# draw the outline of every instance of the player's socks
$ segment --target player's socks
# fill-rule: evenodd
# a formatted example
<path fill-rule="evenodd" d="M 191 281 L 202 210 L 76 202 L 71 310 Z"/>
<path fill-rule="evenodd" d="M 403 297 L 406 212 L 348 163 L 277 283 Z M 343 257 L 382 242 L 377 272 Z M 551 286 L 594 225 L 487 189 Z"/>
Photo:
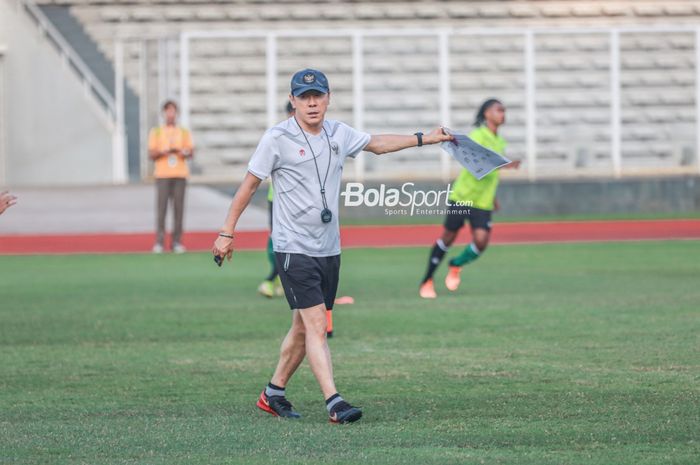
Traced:
<path fill-rule="evenodd" d="M 285 397 L 285 387 L 281 387 L 277 386 L 270 382 L 266 387 L 265 390 L 265 394 L 269 397 L 274 396 L 278 396 Z"/>
<path fill-rule="evenodd" d="M 268 259 L 271 265 L 274 267 L 276 262 L 275 260 L 275 256 L 273 248 L 273 243 L 270 235 L 268 239 L 266 251 Z"/>
<path fill-rule="evenodd" d="M 466 247 L 460 255 L 449 261 L 449 266 L 457 266 L 461 267 L 479 258 L 481 252 L 476 246 L 473 242 Z"/>
<path fill-rule="evenodd" d="M 329 338 L 333 337 L 333 322 L 332 309 L 327 309 L 326 315 L 327 317 L 327 337 Z"/>
<path fill-rule="evenodd" d="M 424 283 L 433 277 L 435 271 L 441 262 L 449 247 L 445 245 L 442 239 L 438 239 L 432 248 L 427 270 L 425 275 L 422 281 Z"/>
<path fill-rule="evenodd" d="M 260 395 L 256 404 L 258 408 L 277 417 L 289 418 L 296 419 L 301 418 L 301 415 L 295 411 L 291 403 L 286 399 L 285 392 L 285 388 L 274 385 L 270 382 Z"/>
<path fill-rule="evenodd" d="M 335 405 L 343 400 L 339 393 L 335 393 L 327 399 L 325 400 L 327 411 L 330 413 Z"/>
<path fill-rule="evenodd" d="M 266 253 L 267 251 L 267 257 L 269 262 L 271 266 L 271 271 L 266 280 L 269 281 L 273 281 L 277 277 L 278 273 L 277 274 L 275 255 L 273 248 L 273 245 L 271 237 L 268 238 L 267 248 Z"/>
<path fill-rule="evenodd" d="M 326 399 L 326 407 L 329 414 L 330 420 L 333 423 L 350 423 L 359 420 L 362 416 L 362 411 L 358 408 L 353 406 L 348 403 L 337 393 Z"/>

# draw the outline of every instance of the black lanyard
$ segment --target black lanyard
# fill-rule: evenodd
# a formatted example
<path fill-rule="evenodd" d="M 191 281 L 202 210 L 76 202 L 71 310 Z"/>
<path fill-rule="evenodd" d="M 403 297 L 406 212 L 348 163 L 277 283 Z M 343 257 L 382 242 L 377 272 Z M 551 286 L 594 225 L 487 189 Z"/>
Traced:
<path fill-rule="evenodd" d="M 329 151 L 329 159 L 327 169 L 323 181 L 321 181 L 320 172 L 317 162 L 315 153 L 304 131 L 301 127 L 295 116 L 294 119 L 311 151 L 319 183 L 321 196 L 323 205 L 323 209 L 321 212 L 321 218 L 323 223 L 329 223 L 332 219 L 332 213 L 328 206 L 325 194 L 325 187 L 330 168 L 332 155 L 332 149 L 329 137 L 323 125 L 322 128 L 327 140 Z"/>

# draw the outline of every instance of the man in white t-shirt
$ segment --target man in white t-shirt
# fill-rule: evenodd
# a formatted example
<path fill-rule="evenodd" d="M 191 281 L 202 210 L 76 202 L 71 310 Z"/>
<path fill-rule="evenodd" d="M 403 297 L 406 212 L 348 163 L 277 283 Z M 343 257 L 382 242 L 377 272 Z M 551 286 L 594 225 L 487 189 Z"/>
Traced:
<path fill-rule="evenodd" d="M 333 423 L 348 423 L 361 419 L 362 411 L 342 399 L 335 386 L 330 353 L 326 337 L 327 322 L 326 311 L 332 309 L 338 284 L 340 261 L 340 241 L 338 215 L 338 205 L 343 165 L 347 157 L 355 157 L 362 149 L 379 155 L 412 147 L 452 140 L 440 127 L 425 135 L 419 132 L 412 135 L 371 135 L 356 130 L 341 122 L 324 119 L 330 100 L 330 90 L 326 76 L 318 70 L 304 69 L 292 76 L 290 100 L 296 112 L 294 116 L 270 129 L 264 134 L 248 165 L 248 172 L 234 197 L 225 222 L 211 250 L 220 265 L 225 257 L 230 260 L 233 249 L 233 237 L 238 219 L 261 182 L 271 175 L 274 189 L 272 239 L 281 281 L 292 312 L 292 325 L 282 344 L 278 365 L 269 383 L 258 399 L 257 406 L 272 415 L 290 418 L 300 417 L 286 398 L 285 386 L 306 356 L 323 393 L 330 418 Z"/>

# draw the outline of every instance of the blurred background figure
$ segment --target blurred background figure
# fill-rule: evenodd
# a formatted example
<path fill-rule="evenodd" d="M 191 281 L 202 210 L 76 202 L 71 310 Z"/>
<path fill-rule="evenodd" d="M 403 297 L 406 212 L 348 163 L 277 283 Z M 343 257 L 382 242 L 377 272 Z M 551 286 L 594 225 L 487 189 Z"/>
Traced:
<path fill-rule="evenodd" d="M 437 294 L 434 288 L 433 275 L 467 219 L 471 227 L 472 239 L 460 255 L 449 261 L 450 268 L 445 283 L 449 291 L 456 291 L 460 283 L 460 273 L 463 266 L 477 259 L 485 251 L 489 241 L 491 229 L 492 212 L 500 209 L 496 194 L 499 182 L 499 170 L 494 170 L 479 181 L 467 169 L 462 169 L 458 177 L 454 182 L 442 236 L 436 242 L 431 251 L 427 270 L 420 287 L 419 293 L 422 298 L 435 298 Z M 475 128 L 469 134 L 469 138 L 503 156 L 507 144 L 504 138 L 498 134 L 499 127 L 505 123 L 505 107 L 499 100 L 491 98 L 483 102 L 477 112 L 474 124 Z M 520 165 L 520 161 L 514 161 L 505 167 L 516 168 Z"/>
<path fill-rule="evenodd" d="M 268 237 L 267 247 L 266 251 L 268 260 L 270 264 L 270 273 L 258 287 L 258 292 L 262 295 L 269 298 L 276 296 L 280 297 L 284 295 L 284 291 L 279 278 L 276 265 L 271 233 L 272 231 L 273 200 L 274 194 L 272 183 L 270 182 L 267 195 L 269 218 L 270 235 Z M 295 112 L 291 102 L 287 102 L 285 109 L 287 117 L 291 118 Z"/>
<path fill-rule="evenodd" d="M 16 204 L 17 196 L 11 195 L 8 191 L 4 191 L 0 193 L 0 214 L 1 214 L 10 207 Z"/>
<path fill-rule="evenodd" d="M 170 100 L 164 103 L 162 109 L 163 113 L 164 125 L 154 128 L 150 131 L 148 145 L 149 155 L 155 165 L 154 176 L 156 180 L 157 199 L 156 206 L 156 228 L 156 242 L 153 247 L 153 253 L 163 253 L 165 244 L 165 221 L 168 207 L 168 203 L 172 201 L 173 207 L 172 251 L 176 253 L 185 253 L 185 248 L 182 243 L 185 191 L 189 170 L 187 162 L 193 155 L 193 144 L 191 135 L 189 130 L 177 125 L 178 107 L 174 101 Z"/>

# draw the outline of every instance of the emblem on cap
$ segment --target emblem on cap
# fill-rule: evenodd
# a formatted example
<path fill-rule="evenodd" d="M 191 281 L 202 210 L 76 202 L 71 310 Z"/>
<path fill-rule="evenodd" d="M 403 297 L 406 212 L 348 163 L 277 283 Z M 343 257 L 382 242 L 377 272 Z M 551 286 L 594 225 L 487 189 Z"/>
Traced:
<path fill-rule="evenodd" d="M 303 75 L 303 79 L 304 83 L 309 84 L 313 83 L 314 82 L 316 78 L 314 74 L 310 73 Z"/>

